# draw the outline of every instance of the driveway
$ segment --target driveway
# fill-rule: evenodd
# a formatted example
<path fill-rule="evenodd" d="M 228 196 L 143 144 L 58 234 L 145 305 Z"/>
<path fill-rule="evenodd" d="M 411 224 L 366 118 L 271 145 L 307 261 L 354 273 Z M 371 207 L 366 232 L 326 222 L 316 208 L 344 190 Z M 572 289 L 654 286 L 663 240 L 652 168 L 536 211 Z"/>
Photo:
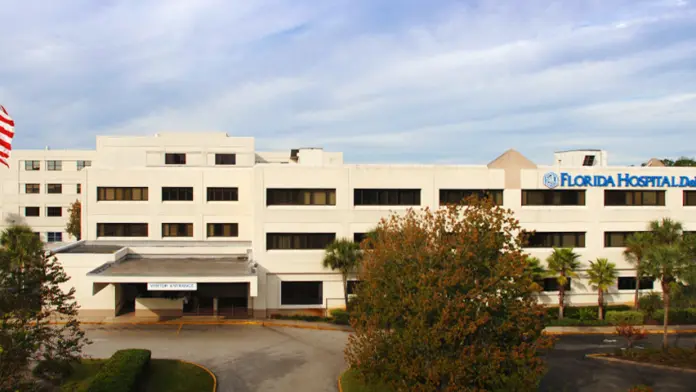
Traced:
<path fill-rule="evenodd" d="M 104 326 L 85 326 L 88 337 L 95 343 L 87 347 L 85 353 L 94 357 L 108 357 L 121 348 L 146 348 L 151 350 L 154 357 L 184 359 L 207 366 L 217 375 L 220 392 L 297 392 L 301 391 L 336 392 L 336 378 L 346 367 L 342 353 L 348 337 L 346 332 L 236 325 L 163 325 Z M 540 390 L 552 392 L 626 392 L 632 385 L 643 384 L 653 386 L 655 392 L 671 392 L 692 391 L 696 381 L 696 375 L 677 372 L 668 372 L 630 365 L 614 364 L 584 358 L 586 353 L 611 352 L 625 344 L 615 336 L 561 336 L 555 347 L 547 356 L 549 371 L 542 381 Z M 691 335 L 672 339 L 672 343 L 687 347 L 695 347 L 696 338 Z M 661 336 L 652 334 L 644 346 L 660 347 Z"/>
<path fill-rule="evenodd" d="M 294 391 L 304 391 L 335 392 L 337 377 L 345 368 L 343 350 L 347 341 L 348 333 L 335 331 L 324 331 L 237 325 L 185 325 L 179 329 L 179 325 L 149 325 L 111 326 L 85 326 L 88 336 L 94 343 L 86 348 L 85 354 L 95 357 L 107 357 L 122 348 L 146 348 L 152 351 L 153 357 L 183 359 L 201 364 L 212 370 L 218 376 L 219 392 Z"/>

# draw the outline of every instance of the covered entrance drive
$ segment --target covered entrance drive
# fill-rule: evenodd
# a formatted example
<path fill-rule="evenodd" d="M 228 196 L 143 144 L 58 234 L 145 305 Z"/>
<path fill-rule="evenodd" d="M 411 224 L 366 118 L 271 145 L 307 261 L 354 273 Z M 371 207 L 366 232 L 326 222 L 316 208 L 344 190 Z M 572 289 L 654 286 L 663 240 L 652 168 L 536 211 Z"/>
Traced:
<path fill-rule="evenodd" d="M 137 317 L 173 318 L 184 316 L 212 316 L 230 318 L 247 318 L 253 316 L 253 301 L 258 291 L 258 282 L 254 265 L 242 257 L 179 257 L 128 257 L 121 261 L 105 264 L 87 274 L 97 284 L 114 284 L 116 313 L 120 315 L 128 314 Z"/>

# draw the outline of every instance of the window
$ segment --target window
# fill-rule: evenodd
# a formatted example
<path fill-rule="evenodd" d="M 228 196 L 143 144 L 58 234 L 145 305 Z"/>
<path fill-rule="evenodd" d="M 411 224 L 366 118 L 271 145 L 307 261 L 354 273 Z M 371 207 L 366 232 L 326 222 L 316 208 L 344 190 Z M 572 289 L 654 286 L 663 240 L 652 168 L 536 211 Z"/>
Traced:
<path fill-rule="evenodd" d="M 327 245 L 334 241 L 336 237 L 335 233 L 267 233 L 267 250 L 286 249 L 292 249 L 296 250 L 307 249 L 325 249 Z"/>
<path fill-rule="evenodd" d="M 275 205 L 336 205 L 336 189 L 291 189 L 269 188 L 267 191 L 266 202 L 268 206 Z"/>
<path fill-rule="evenodd" d="M 503 190 L 485 190 L 463 189 L 440 189 L 439 194 L 439 201 L 440 205 L 453 204 L 459 204 L 463 200 L 473 195 L 480 197 L 478 198 L 490 197 L 496 205 L 503 205 Z"/>
<path fill-rule="evenodd" d="M 207 237 L 238 237 L 238 223 L 207 223 Z"/>
<path fill-rule="evenodd" d="M 97 187 L 97 201 L 148 201 L 148 187 Z"/>
<path fill-rule="evenodd" d="M 148 223 L 97 223 L 97 237 L 148 237 Z"/>
<path fill-rule="evenodd" d="M 361 243 L 366 237 L 366 233 L 354 233 L 353 237 L 354 237 L 353 241 L 357 243 Z"/>
<path fill-rule="evenodd" d="M 550 248 L 554 247 L 565 248 L 585 248 L 585 232 L 536 232 L 529 237 L 527 247 L 532 248 Z"/>
<path fill-rule="evenodd" d="M 586 190 L 522 190 L 522 206 L 569 206 L 573 205 L 584 206 L 586 203 L 585 198 Z"/>
<path fill-rule="evenodd" d="M 162 237 L 193 237 L 193 223 L 162 223 Z"/>
<path fill-rule="evenodd" d="M 637 232 L 631 231 L 627 231 L 623 232 L 604 232 L 604 247 L 625 247 L 627 239 L 632 235 Z"/>
<path fill-rule="evenodd" d="M 235 165 L 236 163 L 236 154 L 230 153 L 217 153 L 219 154 L 215 154 L 215 164 L 218 165 Z"/>
<path fill-rule="evenodd" d="M 81 184 L 76 184 L 76 192 L 77 194 L 81 194 Z"/>
<path fill-rule="evenodd" d="M 40 193 L 40 184 L 25 184 L 25 193 L 30 194 L 36 194 Z"/>
<path fill-rule="evenodd" d="M 62 232 L 47 232 L 47 242 L 62 242 Z"/>
<path fill-rule="evenodd" d="M 350 295 L 354 295 L 357 293 L 357 289 L 360 284 L 360 281 L 356 280 L 348 280 L 347 283 L 347 294 Z"/>
<path fill-rule="evenodd" d="M 593 166 L 595 161 L 595 155 L 586 155 L 585 157 L 584 155 L 583 166 Z"/>
<path fill-rule="evenodd" d="M 618 290 L 636 290 L 636 277 L 618 277 Z M 640 279 L 640 285 L 639 290 L 652 290 L 654 287 L 654 278 L 650 277 L 645 277 Z"/>
<path fill-rule="evenodd" d="M 182 153 L 166 153 L 165 156 L 165 164 L 170 165 L 185 165 L 186 163 L 186 154 Z"/>
<path fill-rule="evenodd" d="M 295 282 L 281 281 L 281 305 L 323 305 L 323 282 L 319 281 L 309 282 Z"/>
<path fill-rule="evenodd" d="M 25 207 L 25 216 L 30 217 L 36 217 L 40 216 L 40 207 Z"/>
<path fill-rule="evenodd" d="M 207 187 L 207 201 L 238 201 L 238 188 L 234 187 Z"/>
<path fill-rule="evenodd" d="M 617 190 L 605 190 L 605 206 L 665 206 L 665 191 L 639 191 Z"/>
<path fill-rule="evenodd" d="M 162 187 L 162 201 L 193 201 L 193 187 Z"/>
<path fill-rule="evenodd" d="M 683 194 L 683 205 L 686 206 L 696 206 L 696 191 L 684 191 Z"/>
<path fill-rule="evenodd" d="M 62 161 L 54 160 L 48 160 L 50 161 L 46 161 L 46 167 L 48 171 L 61 171 L 62 169 Z"/>
<path fill-rule="evenodd" d="M 92 163 L 91 161 L 87 160 L 79 160 L 76 162 L 77 168 L 78 172 L 86 167 L 91 167 Z"/>
<path fill-rule="evenodd" d="M 61 194 L 62 192 L 62 184 L 47 184 L 47 193 L 50 194 Z"/>
<path fill-rule="evenodd" d="M 358 206 L 365 205 L 382 205 L 389 206 L 406 205 L 415 206 L 420 205 L 421 191 L 420 189 L 354 189 L 354 205 Z"/>
<path fill-rule="evenodd" d="M 537 282 L 543 287 L 543 291 L 547 292 L 550 291 L 559 291 L 559 286 L 557 278 L 546 278 L 541 281 Z M 571 291 L 571 284 L 572 278 L 567 278 L 567 282 L 564 286 L 565 291 Z"/>
<path fill-rule="evenodd" d="M 29 161 L 25 161 L 25 170 L 28 171 L 36 171 L 40 170 L 40 161 L 36 160 L 27 160 Z"/>
<path fill-rule="evenodd" d="M 46 216 L 49 217 L 58 217 L 62 216 L 62 207 L 47 207 L 46 212 Z"/>

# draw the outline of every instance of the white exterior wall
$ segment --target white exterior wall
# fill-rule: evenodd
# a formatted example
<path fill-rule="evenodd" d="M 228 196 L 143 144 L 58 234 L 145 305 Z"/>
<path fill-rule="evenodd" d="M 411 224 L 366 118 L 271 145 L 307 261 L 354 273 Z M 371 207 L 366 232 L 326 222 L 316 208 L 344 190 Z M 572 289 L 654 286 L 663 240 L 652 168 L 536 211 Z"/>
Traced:
<path fill-rule="evenodd" d="M 521 206 L 522 189 L 546 189 L 542 178 L 549 171 L 614 176 L 618 174 L 696 176 L 695 168 L 631 167 L 607 167 L 605 152 L 596 152 L 603 165 L 582 168 L 583 151 L 565 153 L 562 164 L 526 169 L 514 166 L 491 168 L 487 166 L 399 165 L 343 165 L 341 154 L 317 149 L 298 149 L 297 160 L 290 159 L 290 152 L 255 152 L 253 138 L 229 137 L 222 133 L 181 134 L 163 133 L 157 136 L 135 137 L 98 137 L 96 152 L 15 152 L 15 157 L 42 157 L 42 171 L 24 172 L 23 162 L 12 161 L 12 169 L 2 171 L 2 215 L 33 203 L 72 202 L 75 195 L 66 194 L 72 187 L 64 185 L 64 195 L 45 195 L 45 182 L 83 183 L 83 238 L 89 241 L 129 241 L 135 238 L 97 238 L 97 222 L 149 223 L 149 237 L 137 239 L 192 242 L 191 247 L 168 247 L 166 251 L 195 256 L 209 251 L 193 242 L 224 242 L 236 252 L 251 245 L 254 261 L 259 264 L 258 296 L 252 299 L 254 310 L 291 310 L 313 306 L 281 306 L 280 301 L 280 281 L 323 281 L 324 301 L 318 308 L 342 306 L 341 276 L 321 267 L 323 250 L 266 250 L 266 234 L 273 232 L 313 233 L 328 232 L 347 238 L 374 228 L 379 220 L 394 211 L 406 211 L 409 207 L 377 206 L 353 206 L 353 190 L 357 188 L 421 188 L 421 207 L 438 208 L 440 189 L 504 189 L 504 207 L 512 209 L 524 228 L 539 231 L 578 231 L 586 233 L 586 247 L 577 249 L 585 268 L 589 260 L 604 257 L 617 264 L 623 276 L 633 276 L 632 267 L 624 261 L 621 248 L 604 248 L 604 231 L 643 231 L 650 220 L 672 217 L 684 223 L 686 230 L 696 230 L 696 208 L 682 205 L 682 188 L 666 188 L 666 207 L 604 207 L 604 188 L 586 188 L 586 206 Z M 267 188 L 336 188 L 336 206 L 266 206 Z M 149 187 L 149 201 L 97 201 L 96 189 L 100 186 Z M 161 191 L 162 186 L 190 186 L 194 188 L 194 201 L 162 202 Z M 194 223 L 194 236 L 189 238 L 162 239 L 161 223 Z M 568 298 L 571 303 L 596 303 L 596 294 L 582 278 L 573 281 L 573 288 Z M 206 238 L 206 223 L 239 223 L 238 238 Z M 238 187 L 239 200 L 234 202 L 206 202 L 206 187 Z M 80 172 L 68 170 L 75 165 L 64 162 L 62 172 L 43 171 L 46 159 L 93 160 L 93 167 Z M 91 289 L 78 295 L 88 308 L 99 307 L 101 303 L 114 307 L 108 286 L 95 295 Z M 87 266 L 68 265 L 69 273 L 78 285 L 86 273 L 101 264 L 98 257 Z M 236 153 L 237 164 L 233 166 L 215 166 L 215 153 Z M 187 165 L 164 165 L 164 153 L 187 153 Z M 41 182 L 41 195 L 22 195 L 17 192 L 23 182 Z M 632 291 L 619 292 L 613 287 L 608 298 L 612 302 L 631 302 Z M 38 230 L 50 227 L 64 227 L 67 216 L 61 222 L 27 221 Z M 529 253 L 543 260 L 551 253 L 551 249 L 528 249 Z M 541 295 L 543 302 L 555 304 L 558 300 L 554 292 Z M 160 248 L 142 248 L 142 254 L 158 253 Z"/>

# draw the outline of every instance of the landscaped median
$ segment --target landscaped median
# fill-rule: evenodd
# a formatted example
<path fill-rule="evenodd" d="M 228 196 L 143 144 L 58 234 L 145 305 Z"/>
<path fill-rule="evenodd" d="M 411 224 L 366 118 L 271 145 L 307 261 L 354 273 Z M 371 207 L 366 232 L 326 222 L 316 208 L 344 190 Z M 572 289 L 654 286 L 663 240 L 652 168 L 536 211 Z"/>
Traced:
<path fill-rule="evenodd" d="M 149 350 L 130 349 L 117 351 L 110 359 L 85 359 L 79 364 L 74 365 L 72 373 L 61 386 L 61 392 L 157 392 L 161 391 L 174 392 L 215 392 L 217 383 L 214 374 L 202 366 L 188 362 L 170 359 L 151 359 Z"/>
<path fill-rule="evenodd" d="M 652 349 L 623 349 L 617 350 L 613 353 L 595 354 L 588 354 L 587 357 L 592 359 L 637 365 L 667 370 L 672 370 L 692 373 L 696 374 L 696 349 L 670 348 L 666 350 Z"/>
<path fill-rule="evenodd" d="M 339 392 L 391 392 L 388 388 L 384 386 L 368 386 L 361 382 L 358 377 L 354 370 L 348 369 L 339 376 L 338 383 Z"/>

